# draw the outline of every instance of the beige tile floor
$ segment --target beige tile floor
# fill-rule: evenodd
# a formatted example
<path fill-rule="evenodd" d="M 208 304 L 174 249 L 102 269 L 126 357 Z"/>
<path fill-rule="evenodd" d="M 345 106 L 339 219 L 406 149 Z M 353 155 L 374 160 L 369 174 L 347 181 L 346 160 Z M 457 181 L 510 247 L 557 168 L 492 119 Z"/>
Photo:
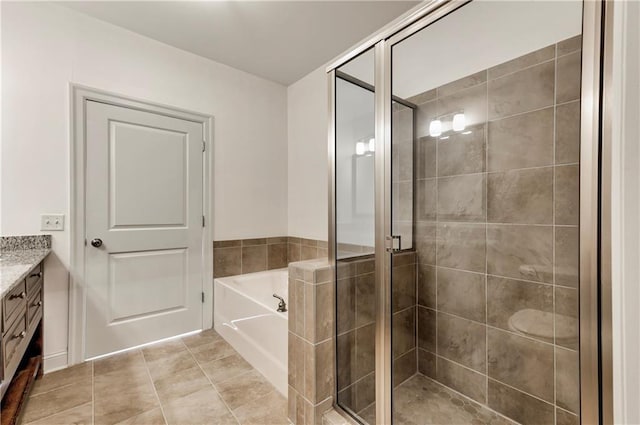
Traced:
<path fill-rule="evenodd" d="M 165 424 L 187 425 L 196 424 L 288 424 L 286 399 L 258 372 L 239 356 L 231 346 L 212 330 L 90 362 L 49 374 L 37 381 L 25 407 L 21 424 L 66 424 L 142 424 L 146 425 Z"/>

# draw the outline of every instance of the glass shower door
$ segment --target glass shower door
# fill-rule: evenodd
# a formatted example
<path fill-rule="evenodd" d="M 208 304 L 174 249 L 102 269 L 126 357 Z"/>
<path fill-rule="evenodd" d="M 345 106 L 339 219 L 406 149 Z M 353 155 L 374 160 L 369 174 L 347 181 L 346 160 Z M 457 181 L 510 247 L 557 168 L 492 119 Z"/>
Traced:
<path fill-rule="evenodd" d="M 580 2 L 470 2 L 415 33 L 399 34 L 388 40 L 391 60 L 391 177 L 391 217 L 386 218 L 400 243 L 392 248 L 390 275 L 392 313 L 392 417 L 394 424 L 453 424 L 468 423 L 579 424 L 578 261 L 581 45 L 582 7 Z M 416 122 L 406 123 L 410 115 Z"/>
<path fill-rule="evenodd" d="M 375 231 L 374 225 L 375 211 L 374 173 L 375 169 L 375 120 L 374 57 L 373 50 L 369 50 L 335 70 L 335 214 L 336 294 L 336 368 L 337 406 L 362 421 L 375 424 L 375 263 L 374 253 Z"/>

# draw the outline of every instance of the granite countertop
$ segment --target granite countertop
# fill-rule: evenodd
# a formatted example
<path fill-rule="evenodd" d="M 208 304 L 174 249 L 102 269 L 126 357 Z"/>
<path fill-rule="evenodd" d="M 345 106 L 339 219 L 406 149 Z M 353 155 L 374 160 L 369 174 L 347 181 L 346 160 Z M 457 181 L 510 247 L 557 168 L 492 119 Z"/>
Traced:
<path fill-rule="evenodd" d="M 51 239 L 49 235 L 37 235 L 39 236 L 17 237 L 0 237 L 0 298 L 2 298 L 32 271 L 51 251 Z"/>

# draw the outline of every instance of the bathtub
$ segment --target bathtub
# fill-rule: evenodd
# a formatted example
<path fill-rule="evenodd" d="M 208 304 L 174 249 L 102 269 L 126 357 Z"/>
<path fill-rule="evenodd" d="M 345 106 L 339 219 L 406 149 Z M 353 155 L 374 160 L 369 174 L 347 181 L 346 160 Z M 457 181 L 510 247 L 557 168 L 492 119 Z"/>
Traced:
<path fill-rule="evenodd" d="M 288 313 L 276 311 L 279 301 L 271 295 L 275 293 L 282 297 L 288 302 L 288 269 L 279 269 L 275 270 L 214 279 L 214 328 L 245 359 L 260 372 L 286 397 L 287 393 L 288 367 Z"/>

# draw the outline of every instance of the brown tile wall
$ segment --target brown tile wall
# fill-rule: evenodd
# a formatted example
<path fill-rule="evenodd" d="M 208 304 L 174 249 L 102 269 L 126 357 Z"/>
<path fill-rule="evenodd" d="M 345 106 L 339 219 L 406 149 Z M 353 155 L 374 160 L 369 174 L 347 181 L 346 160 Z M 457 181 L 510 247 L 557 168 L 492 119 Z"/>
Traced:
<path fill-rule="evenodd" d="M 375 402 L 375 267 L 373 254 L 339 260 L 337 275 L 337 332 L 338 400 L 341 406 L 346 407 L 356 413 L 361 414 Z M 417 372 L 416 315 L 417 311 L 416 294 L 416 253 L 411 251 L 395 254 L 393 264 L 393 322 L 394 386 L 398 386 Z"/>
<path fill-rule="evenodd" d="M 334 290 L 332 269 L 326 260 L 294 262 L 289 265 L 288 372 L 288 410 L 289 418 L 294 425 L 320 425 L 322 421 L 322 414 L 332 407 L 334 388 L 333 374 L 334 366 Z"/>
<path fill-rule="evenodd" d="M 357 413 L 361 412 L 375 401 L 375 379 L 374 375 L 375 361 L 375 267 L 373 254 L 348 259 L 340 260 L 337 267 L 337 307 L 336 311 L 337 331 L 337 360 L 338 400 L 340 405 L 348 408 Z"/>
<path fill-rule="evenodd" d="M 224 277 L 287 267 L 290 262 L 327 257 L 327 242 L 323 241 L 284 236 L 280 237 L 259 238 L 238 240 L 214 241 L 213 259 L 214 263 L 214 277 Z"/>
<path fill-rule="evenodd" d="M 579 411 L 578 372 L 578 252 L 580 76 L 580 40 L 578 36 L 459 80 L 412 98 L 419 106 L 417 113 L 415 245 L 418 259 L 417 317 L 418 371 L 523 424 L 532 423 L 555 423 L 577 423 Z M 448 139 L 430 137 L 427 129 L 432 118 L 464 109 L 470 134 L 450 133 Z M 509 323 L 515 313 L 528 309 L 544 312 L 543 320 L 538 320 L 539 336 L 521 334 Z"/>

